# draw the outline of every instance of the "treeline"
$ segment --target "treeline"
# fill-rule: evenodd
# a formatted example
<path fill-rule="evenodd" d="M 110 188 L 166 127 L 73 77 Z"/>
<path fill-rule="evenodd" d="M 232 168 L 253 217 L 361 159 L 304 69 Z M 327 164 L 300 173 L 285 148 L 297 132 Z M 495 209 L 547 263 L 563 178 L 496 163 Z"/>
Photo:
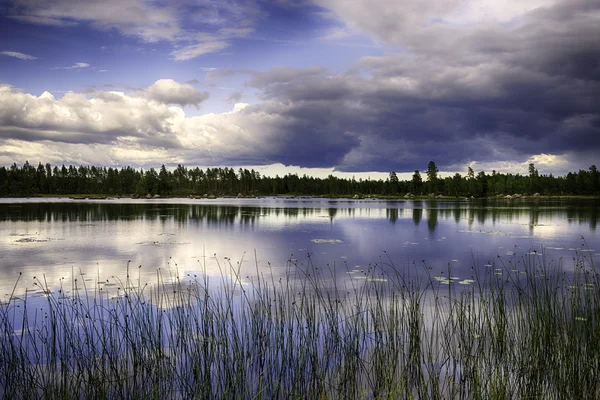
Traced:
<path fill-rule="evenodd" d="M 436 166 L 432 160 L 422 178 L 420 171 L 415 171 L 411 180 L 400 181 L 395 172 L 391 172 L 386 180 L 361 180 L 341 178 L 331 175 L 327 178 L 318 178 L 288 174 L 282 177 L 261 176 L 257 171 L 245 169 L 221 168 L 190 168 L 180 165 L 173 170 L 167 170 L 164 165 L 157 171 L 153 168 L 136 170 L 130 167 L 119 168 L 88 166 L 54 166 L 39 163 L 37 167 L 26 162 L 21 168 L 15 164 L 9 167 L 0 167 L 0 197 L 9 197 L 45 195 L 83 195 L 94 194 L 130 196 L 203 196 L 268 195 L 289 194 L 311 196 L 338 196 L 369 195 L 394 196 L 410 194 L 417 195 L 433 195 L 486 197 L 518 193 L 524 195 L 538 193 L 542 195 L 600 195 L 600 174 L 596 166 L 563 176 L 541 175 L 532 163 L 529 167 L 529 175 L 478 172 L 477 174 L 469 167 L 465 176 L 458 173 L 451 177 L 440 177 Z"/>

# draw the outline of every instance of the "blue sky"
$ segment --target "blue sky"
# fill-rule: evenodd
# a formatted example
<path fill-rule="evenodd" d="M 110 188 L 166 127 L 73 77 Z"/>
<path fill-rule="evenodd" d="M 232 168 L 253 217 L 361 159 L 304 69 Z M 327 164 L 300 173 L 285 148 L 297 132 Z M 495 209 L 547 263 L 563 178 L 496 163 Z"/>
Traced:
<path fill-rule="evenodd" d="M 175 165 L 253 167 L 267 174 L 299 173 L 384 178 L 391 170 L 408 179 L 415 169 L 424 170 L 432 159 L 444 173 L 464 173 L 469 165 L 477 170 L 527 173 L 530 161 L 543 173 L 563 174 L 599 164 L 600 126 L 600 3 L 590 0 L 557 1 L 553 0 L 446 0 L 403 2 L 388 0 L 170 1 L 119 0 L 95 1 L 55 0 L 15 0 L 0 4 L 0 164 L 31 162 L 147 167 Z"/>

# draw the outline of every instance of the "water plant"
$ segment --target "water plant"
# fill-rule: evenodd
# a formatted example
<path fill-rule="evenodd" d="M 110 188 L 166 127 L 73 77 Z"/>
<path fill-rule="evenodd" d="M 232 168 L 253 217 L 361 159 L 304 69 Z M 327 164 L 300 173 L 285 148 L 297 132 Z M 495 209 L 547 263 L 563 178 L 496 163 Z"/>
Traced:
<path fill-rule="evenodd" d="M 449 263 L 443 277 L 434 276 L 433 268 L 424 262 L 398 267 L 384 254 L 378 263 L 353 272 L 345 265 L 314 266 L 309 255 L 304 263 L 291 259 L 282 271 L 257 269 L 252 275 L 242 276 L 240 263 L 214 261 L 221 270 L 221 277 L 209 277 L 204 268 L 184 276 L 158 274 L 152 284 L 141 283 L 128 264 L 125 278 L 99 279 L 88 289 L 85 280 L 72 279 L 68 293 L 65 287 L 49 287 L 42 277 L 35 280 L 41 290 L 15 297 L 0 305 L 0 391 L 3 398 L 116 398 L 353 399 L 432 398 L 600 398 L 600 306 L 599 277 L 589 253 L 576 252 L 572 265 L 531 254 L 502 256 L 481 272 L 474 266 L 471 276 L 456 276 Z"/>

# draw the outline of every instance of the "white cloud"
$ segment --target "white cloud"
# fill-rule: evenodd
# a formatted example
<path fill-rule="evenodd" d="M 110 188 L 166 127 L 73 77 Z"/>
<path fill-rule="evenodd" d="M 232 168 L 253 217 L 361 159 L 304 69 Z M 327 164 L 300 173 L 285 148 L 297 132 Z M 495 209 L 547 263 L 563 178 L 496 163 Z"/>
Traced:
<path fill-rule="evenodd" d="M 89 68 L 91 65 L 89 63 L 81 62 L 77 62 L 70 66 L 60 67 L 55 67 L 58 69 L 65 69 L 69 70 L 78 69 L 82 69 Z"/>
<path fill-rule="evenodd" d="M 550 6 L 558 2 L 555 0 L 505 0 L 501 1 L 491 0 L 469 0 L 458 3 L 454 11 L 443 16 L 439 16 L 443 21 L 461 25 L 492 22 L 499 23 L 507 23 L 512 21 L 537 8 Z"/>
<path fill-rule="evenodd" d="M 237 103 L 234 105 L 233 112 L 238 112 L 244 109 L 250 105 L 247 103 Z"/>
<path fill-rule="evenodd" d="M 202 55 L 217 52 L 226 48 L 230 45 L 228 42 L 222 41 L 210 41 L 212 42 L 207 42 L 191 45 L 175 50 L 171 54 L 172 58 L 177 61 L 182 61 L 192 59 Z"/>
<path fill-rule="evenodd" d="M 352 35 L 352 33 L 348 28 L 342 27 L 343 28 L 338 27 L 334 27 L 327 30 L 320 38 L 320 39 L 325 40 L 337 40 L 346 38 Z"/>
<path fill-rule="evenodd" d="M 112 145 L 84 144 L 69 144 L 57 142 L 47 141 L 30 142 L 25 140 L 13 139 L 0 139 L 0 164 L 7 165 L 11 164 L 17 160 L 32 160 L 29 162 L 50 162 L 54 164 L 69 162 L 84 165 L 91 163 L 95 165 L 110 165 L 115 162 L 109 156 Z"/>
<path fill-rule="evenodd" d="M 461 38 L 470 32 L 464 30 L 466 26 L 474 29 L 497 28 L 504 24 L 517 21 L 529 12 L 539 8 L 552 6 L 558 0 L 446 0 L 416 1 L 376 0 L 358 0 L 350 2 L 343 0 L 314 0 L 320 5 L 327 9 L 350 30 L 362 32 L 382 42 L 405 46 L 418 51 L 425 49 L 438 49 L 458 51 L 462 48 Z"/>
<path fill-rule="evenodd" d="M 170 135 L 169 118 L 174 115 L 167 105 L 117 92 L 101 92 L 91 99 L 80 93 L 68 92 L 60 99 L 56 99 L 51 93 L 45 92 L 38 97 L 30 94 L 17 91 L 7 85 L 0 85 L 0 129 L 5 137 L 26 138 L 32 141 L 47 140 L 70 143 L 108 143 L 119 137 L 134 137 L 141 141 L 165 141 Z"/>
<path fill-rule="evenodd" d="M 3 55 L 16 58 L 23 60 L 34 60 L 38 58 L 24 53 L 11 51 L 2 51 L 0 54 Z"/>
<path fill-rule="evenodd" d="M 501 160 L 495 160 L 472 161 L 463 165 L 458 165 L 450 166 L 450 168 L 464 174 L 467 166 L 472 167 L 475 172 L 484 171 L 489 174 L 493 171 L 500 173 L 518 173 L 522 175 L 529 175 L 529 164 L 533 162 L 540 174 L 547 174 L 552 173 L 556 175 L 565 175 L 569 172 L 573 172 L 574 166 L 586 168 L 591 164 L 586 160 L 576 160 L 582 155 L 575 155 L 569 152 L 558 154 L 547 154 L 543 153 L 533 155 L 527 159 L 499 161 Z"/>
<path fill-rule="evenodd" d="M 281 150 L 281 141 L 277 140 L 278 133 L 285 122 L 284 118 L 237 104 L 232 111 L 221 114 L 207 114 L 197 117 L 188 117 L 182 108 L 165 104 L 166 102 L 181 101 L 180 95 L 194 89 L 189 85 L 176 83 L 168 78 L 156 82 L 145 91 L 128 94 L 121 92 L 96 92 L 91 95 L 69 92 L 59 99 L 47 92 L 37 96 L 16 90 L 8 85 L 0 83 L 0 162 L 36 158 L 42 160 L 70 160 L 83 163 L 153 165 L 169 162 L 183 162 L 204 165 L 221 165 L 228 160 L 252 160 L 260 164 L 265 156 L 271 156 Z"/>
<path fill-rule="evenodd" d="M 176 14 L 174 9 L 169 7 L 159 7 L 149 2 L 142 0 L 105 0 L 101 2 L 91 1 L 49 0 L 15 0 L 19 13 L 12 17 L 32 23 L 58 25 L 71 24 L 75 21 L 90 21 L 96 28 L 107 29 L 116 29 L 126 35 L 139 37 L 147 41 L 166 40 L 171 40 L 181 31 Z"/>
<path fill-rule="evenodd" d="M 23 22 L 42 25 L 59 26 L 74 26 L 79 24 L 77 22 L 65 20 L 57 18 L 39 16 L 29 15 L 19 15 L 15 16 L 11 16 L 12 19 L 15 19 Z"/>
<path fill-rule="evenodd" d="M 142 94 L 146 98 L 167 104 L 177 104 L 182 106 L 189 105 L 193 105 L 197 106 L 209 97 L 209 93 L 199 91 L 190 84 L 188 83 L 178 83 L 171 79 L 160 79 L 147 88 Z"/>

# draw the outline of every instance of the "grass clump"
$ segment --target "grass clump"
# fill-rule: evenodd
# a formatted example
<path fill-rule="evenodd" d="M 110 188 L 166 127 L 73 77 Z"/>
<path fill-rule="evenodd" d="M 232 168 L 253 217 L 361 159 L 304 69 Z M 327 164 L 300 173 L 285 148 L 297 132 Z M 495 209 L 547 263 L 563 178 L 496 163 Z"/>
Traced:
<path fill-rule="evenodd" d="M 44 297 L 21 296 L 0 306 L 0 388 L 3 398 L 174 398 L 291 399 L 502 398 L 599 398 L 600 392 L 599 278 L 591 259 L 577 254 L 567 272 L 561 261 L 553 264 L 536 255 L 499 259 L 481 274 L 474 268 L 472 277 L 455 277 L 448 266 L 446 278 L 436 277 L 425 263 L 398 269 L 388 259 L 359 271 L 339 271 L 339 267 L 316 268 L 309 259 L 304 265 L 290 260 L 283 274 L 257 272 L 242 278 L 239 265 L 226 261 L 217 280 L 202 271 L 195 275 L 164 277 L 158 272 L 155 284 L 143 286 L 130 276 L 129 265 L 126 278 L 107 287 L 99 280 L 91 290 L 74 280 L 70 296 L 62 288 L 50 288 L 41 280 L 36 281 Z"/>

